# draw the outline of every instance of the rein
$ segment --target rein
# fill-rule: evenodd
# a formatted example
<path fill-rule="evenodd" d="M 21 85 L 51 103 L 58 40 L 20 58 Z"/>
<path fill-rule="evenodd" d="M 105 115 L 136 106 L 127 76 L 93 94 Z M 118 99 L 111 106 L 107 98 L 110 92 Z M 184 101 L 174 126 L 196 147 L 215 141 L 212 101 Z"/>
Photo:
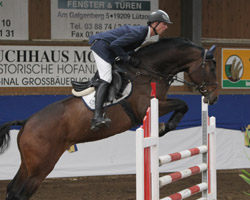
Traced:
<path fill-rule="evenodd" d="M 194 68 L 189 74 L 189 75 L 196 71 L 201 67 L 202 67 L 202 72 L 203 80 L 202 84 L 197 85 L 197 84 L 187 81 L 184 79 L 179 78 L 177 75 L 170 74 L 166 76 L 165 76 L 158 72 L 144 68 L 140 67 L 137 68 L 141 68 L 140 69 L 147 72 L 147 74 L 143 74 L 141 71 L 137 71 L 136 73 L 136 77 L 141 75 L 148 76 L 165 81 L 166 84 L 170 85 L 175 81 L 186 84 L 187 85 L 191 87 L 193 87 L 203 95 L 206 96 L 213 92 L 213 91 L 217 89 L 218 85 L 218 82 L 212 83 L 206 83 L 205 81 L 206 73 L 205 69 L 206 63 L 215 59 L 206 59 L 206 56 L 208 51 L 209 50 L 205 49 L 202 61 L 202 63 Z M 209 86 L 210 85 L 214 85 L 216 86 L 212 91 L 208 92 L 207 86 Z"/>

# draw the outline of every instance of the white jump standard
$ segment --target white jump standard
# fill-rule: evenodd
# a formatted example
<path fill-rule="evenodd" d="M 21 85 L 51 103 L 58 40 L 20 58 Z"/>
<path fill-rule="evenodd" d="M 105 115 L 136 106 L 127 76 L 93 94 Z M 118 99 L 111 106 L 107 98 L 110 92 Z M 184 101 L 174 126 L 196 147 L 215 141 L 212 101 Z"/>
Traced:
<path fill-rule="evenodd" d="M 202 173 L 202 182 L 186 189 L 161 199 L 162 200 L 178 200 L 185 199 L 197 193 L 202 192 L 202 197 L 198 200 L 217 200 L 217 195 L 216 168 L 215 164 L 216 160 L 216 145 L 215 136 L 216 126 L 215 117 L 208 117 L 208 105 L 204 103 L 202 97 L 202 110 L 201 114 L 202 124 L 202 146 L 179 152 L 173 153 L 167 155 L 159 156 L 158 149 L 158 141 L 159 119 L 158 100 L 154 97 L 151 101 L 151 105 L 146 114 L 143 127 L 136 130 L 136 200 L 160 200 L 159 189 L 171 183 L 191 176 L 198 173 Z M 201 154 L 202 154 L 202 163 L 198 164 L 195 166 L 160 177 L 159 176 L 159 166 Z"/>

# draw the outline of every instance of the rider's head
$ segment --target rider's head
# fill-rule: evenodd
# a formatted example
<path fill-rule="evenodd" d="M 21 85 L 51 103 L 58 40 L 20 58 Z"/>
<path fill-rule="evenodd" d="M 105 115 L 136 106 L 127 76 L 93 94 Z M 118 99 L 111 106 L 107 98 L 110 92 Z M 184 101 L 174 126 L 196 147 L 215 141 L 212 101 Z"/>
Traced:
<path fill-rule="evenodd" d="M 172 24 L 168 15 L 165 11 L 159 10 L 153 12 L 149 15 L 147 24 L 153 29 L 155 35 L 159 34 L 160 35 L 168 28 L 167 24 Z"/>

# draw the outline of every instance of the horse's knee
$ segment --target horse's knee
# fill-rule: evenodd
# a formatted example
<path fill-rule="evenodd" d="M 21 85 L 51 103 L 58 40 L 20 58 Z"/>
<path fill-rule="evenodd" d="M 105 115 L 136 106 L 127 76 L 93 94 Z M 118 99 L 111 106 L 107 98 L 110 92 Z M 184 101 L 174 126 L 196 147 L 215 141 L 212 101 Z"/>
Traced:
<path fill-rule="evenodd" d="M 178 104 L 179 102 L 179 104 L 176 110 L 178 113 L 178 111 L 183 113 L 184 115 L 188 110 L 188 106 L 185 101 L 179 100 Z"/>

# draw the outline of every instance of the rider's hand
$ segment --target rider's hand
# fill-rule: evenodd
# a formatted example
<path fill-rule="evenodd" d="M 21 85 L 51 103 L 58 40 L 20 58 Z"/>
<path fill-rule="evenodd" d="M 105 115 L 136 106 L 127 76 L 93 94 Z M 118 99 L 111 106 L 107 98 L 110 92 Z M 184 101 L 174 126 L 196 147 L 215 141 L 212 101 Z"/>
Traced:
<path fill-rule="evenodd" d="M 140 60 L 137 58 L 129 56 L 127 60 L 127 62 L 133 66 L 134 67 L 138 67 L 140 63 Z"/>
<path fill-rule="evenodd" d="M 115 59 L 115 62 L 121 62 L 122 60 L 118 55 Z"/>

